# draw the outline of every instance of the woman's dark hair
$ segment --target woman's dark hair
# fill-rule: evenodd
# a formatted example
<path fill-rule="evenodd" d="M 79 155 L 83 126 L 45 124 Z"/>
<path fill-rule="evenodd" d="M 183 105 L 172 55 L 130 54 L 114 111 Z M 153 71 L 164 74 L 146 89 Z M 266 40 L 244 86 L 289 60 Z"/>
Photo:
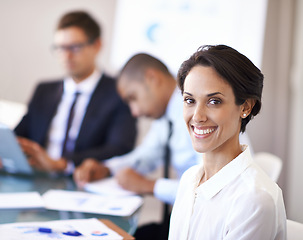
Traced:
<path fill-rule="evenodd" d="M 59 21 L 57 26 L 57 30 L 66 29 L 64 28 L 73 27 L 77 27 L 83 30 L 88 38 L 89 42 L 94 42 L 97 38 L 101 37 L 101 28 L 94 18 L 84 11 L 72 11 L 74 12 L 69 12 L 64 15 Z"/>
<path fill-rule="evenodd" d="M 235 97 L 236 104 L 239 105 L 243 104 L 248 99 L 255 99 L 255 104 L 251 112 L 247 117 L 242 119 L 240 132 L 244 132 L 247 124 L 251 119 L 252 117 L 257 115 L 261 108 L 261 100 L 263 85 L 263 81 L 264 77 L 260 70 L 245 56 L 232 48 L 224 45 L 204 45 L 197 50 L 189 59 L 183 62 L 178 72 L 178 76 L 177 77 L 179 86 L 182 92 L 184 91 L 184 83 L 187 76 L 191 69 L 197 65 L 212 67 L 225 81 L 229 83 L 233 90 Z"/>

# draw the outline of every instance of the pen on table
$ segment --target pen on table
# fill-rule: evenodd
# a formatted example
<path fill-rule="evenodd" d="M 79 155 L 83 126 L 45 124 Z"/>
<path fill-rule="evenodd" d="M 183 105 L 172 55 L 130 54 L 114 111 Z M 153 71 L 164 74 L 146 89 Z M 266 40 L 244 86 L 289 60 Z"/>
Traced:
<path fill-rule="evenodd" d="M 81 236 L 83 235 L 79 232 L 74 230 L 59 230 L 45 227 L 42 227 L 38 228 L 38 231 L 42 233 L 61 233 L 68 236 Z"/>

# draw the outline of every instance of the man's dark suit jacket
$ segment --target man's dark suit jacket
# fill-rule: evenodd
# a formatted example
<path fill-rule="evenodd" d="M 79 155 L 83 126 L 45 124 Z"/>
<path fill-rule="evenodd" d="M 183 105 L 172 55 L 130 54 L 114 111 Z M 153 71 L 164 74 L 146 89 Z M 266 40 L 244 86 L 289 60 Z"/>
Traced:
<path fill-rule="evenodd" d="M 136 134 L 136 121 L 131 115 L 128 106 L 123 103 L 116 90 L 116 85 L 115 80 L 103 74 L 92 95 L 85 114 L 78 136 L 76 140 L 74 153 L 72 159 L 77 167 L 86 158 L 96 158 L 101 161 L 116 155 L 121 155 L 126 153 L 132 149 L 134 145 Z M 30 139 L 40 144 L 41 146 L 46 147 L 49 128 L 52 120 L 55 114 L 63 93 L 63 80 L 41 83 L 37 87 L 28 107 L 28 111 L 21 121 L 15 129 L 17 135 Z"/>

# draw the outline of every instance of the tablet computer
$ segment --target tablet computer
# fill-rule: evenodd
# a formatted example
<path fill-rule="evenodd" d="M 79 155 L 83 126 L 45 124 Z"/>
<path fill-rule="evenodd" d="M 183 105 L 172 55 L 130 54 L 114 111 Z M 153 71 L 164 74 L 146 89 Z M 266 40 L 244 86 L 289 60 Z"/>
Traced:
<path fill-rule="evenodd" d="M 0 123 L 0 156 L 2 163 L 4 172 L 5 171 L 11 173 L 31 174 L 33 173 L 33 169 L 32 168 L 29 164 L 27 160 L 27 158 L 23 152 L 18 142 L 14 133 L 9 127 L 5 125 Z"/>

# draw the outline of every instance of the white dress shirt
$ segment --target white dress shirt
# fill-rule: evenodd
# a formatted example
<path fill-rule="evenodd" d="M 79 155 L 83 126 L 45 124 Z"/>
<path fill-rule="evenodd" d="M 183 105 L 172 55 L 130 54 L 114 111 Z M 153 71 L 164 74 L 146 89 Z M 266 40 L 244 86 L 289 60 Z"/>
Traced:
<path fill-rule="evenodd" d="M 281 190 L 276 183 L 271 180 L 253 161 L 248 147 L 244 145 L 242 147 L 243 152 L 212 177 L 199 186 L 199 182 L 204 173 L 203 163 L 193 167 L 186 171 L 182 177 L 178 191 L 177 198 L 171 216 L 169 240 L 214 240 L 218 239 L 243 240 L 282 240 L 286 239 L 286 217 L 284 204 Z"/>
<path fill-rule="evenodd" d="M 46 148 L 49 155 L 54 159 L 60 159 L 67 125 L 67 122 L 71 106 L 74 100 L 75 94 L 76 92 L 80 92 L 75 108 L 73 121 L 69 131 L 69 138 L 73 140 L 77 138 L 83 119 L 85 115 L 87 106 L 94 91 L 101 77 L 101 71 L 95 70 L 90 76 L 79 83 L 76 83 L 71 77 L 64 79 L 63 92 L 62 97 L 57 109 L 56 113 L 51 122 L 50 127 L 48 134 L 48 139 Z M 68 168 L 72 168 L 72 166 L 68 166 Z"/>

